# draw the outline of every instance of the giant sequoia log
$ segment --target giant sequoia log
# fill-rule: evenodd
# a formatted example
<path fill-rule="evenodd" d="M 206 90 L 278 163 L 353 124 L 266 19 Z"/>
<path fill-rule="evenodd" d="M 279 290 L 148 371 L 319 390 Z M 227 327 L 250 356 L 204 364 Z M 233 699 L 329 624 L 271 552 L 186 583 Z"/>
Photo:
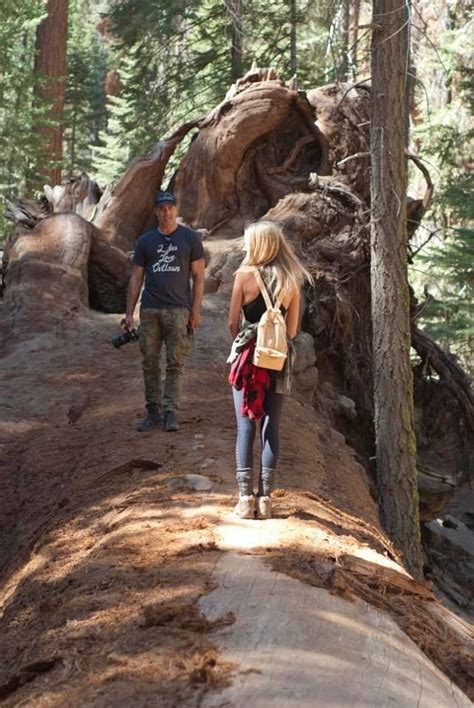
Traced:
<path fill-rule="evenodd" d="M 4 275 L 8 308 L 18 325 L 25 321 L 30 329 L 43 326 L 36 295 L 40 287 L 47 306 L 64 317 L 84 312 L 88 292 L 89 305 L 105 312 L 123 312 L 133 242 L 153 219 L 152 195 L 161 186 L 171 154 L 190 131 L 196 130 L 171 182 L 178 196 L 180 216 L 190 225 L 207 230 L 207 239 L 227 239 L 231 251 L 246 222 L 263 217 L 278 220 L 314 277 L 315 287 L 306 289 L 303 322 L 305 348 L 309 344 L 308 362 L 317 359 L 314 381 L 305 391 L 356 451 L 360 461 L 371 475 L 374 452 L 370 279 L 369 186 L 368 171 L 370 93 L 367 87 L 340 84 L 303 92 L 279 79 L 274 70 L 254 69 L 231 87 L 224 101 L 200 121 L 186 125 L 158 145 L 152 156 L 133 163 L 118 184 L 103 193 L 84 175 L 48 192 L 38 205 L 26 200 L 9 207 L 9 215 L 17 223 L 17 233 L 6 247 Z M 421 518 L 432 519 L 467 474 L 469 442 L 474 427 L 472 399 L 466 376 L 453 359 L 416 328 L 417 303 L 413 300 L 412 345 L 421 361 L 414 371 Z M 219 288 L 231 272 L 223 262 L 210 262 L 208 268 L 209 290 Z M 414 231 L 429 198 L 410 202 L 408 218 Z"/>

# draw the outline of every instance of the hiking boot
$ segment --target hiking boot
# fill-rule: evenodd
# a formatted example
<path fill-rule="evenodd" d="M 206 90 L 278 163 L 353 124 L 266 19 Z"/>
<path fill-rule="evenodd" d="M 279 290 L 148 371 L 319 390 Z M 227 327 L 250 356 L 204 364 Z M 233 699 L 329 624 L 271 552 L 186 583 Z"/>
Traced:
<path fill-rule="evenodd" d="M 272 502 L 270 496 L 258 496 L 257 499 L 257 504 L 256 515 L 257 519 L 268 519 L 272 518 Z"/>
<path fill-rule="evenodd" d="M 162 422 L 162 416 L 160 412 L 156 409 L 152 409 L 148 411 L 148 412 L 146 417 L 136 425 L 136 430 L 140 432 L 145 432 L 153 429 Z"/>
<path fill-rule="evenodd" d="M 240 495 L 239 500 L 234 509 L 235 514 L 242 519 L 249 519 L 254 518 L 255 514 L 255 500 L 254 496 Z"/>
<path fill-rule="evenodd" d="M 178 431 L 179 427 L 174 411 L 165 411 L 164 416 L 164 423 L 163 427 L 166 432 L 173 432 Z"/>

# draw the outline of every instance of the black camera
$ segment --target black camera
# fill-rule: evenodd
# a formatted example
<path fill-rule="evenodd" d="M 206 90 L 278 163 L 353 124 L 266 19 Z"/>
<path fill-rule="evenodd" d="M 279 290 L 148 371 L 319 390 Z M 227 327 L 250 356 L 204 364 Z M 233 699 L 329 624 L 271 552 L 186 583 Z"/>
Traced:
<path fill-rule="evenodd" d="M 126 331 L 119 334 L 117 334 L 112 337 L 112 343 L 115 348 L 119 348 L 125 344 L 131 341 L 135 341 L 139 339 L 138 333 L 136 329 L 130 329 Z"/>

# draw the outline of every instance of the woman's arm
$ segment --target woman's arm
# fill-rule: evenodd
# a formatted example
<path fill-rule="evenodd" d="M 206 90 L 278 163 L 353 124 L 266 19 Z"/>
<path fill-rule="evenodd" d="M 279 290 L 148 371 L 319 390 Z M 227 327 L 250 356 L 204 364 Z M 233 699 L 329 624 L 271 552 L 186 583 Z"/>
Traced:
<path fill-rule="evenodd" d="M 300 300 L 300 293 L 299 289 L 295 290 L 288 307 L 286 319 L 287 334 L 289 338 L 293 339 L 296 335 L 298 331 L 299 320 Z"/>
<path fill-rule="evenodd" d="M 243 299 L 242 280 L 242 273 L 236 272 L 231 298 L 229 312 L 229 327 L 232 338 L 235 338 L 239 330 L 239 318 Z"/>

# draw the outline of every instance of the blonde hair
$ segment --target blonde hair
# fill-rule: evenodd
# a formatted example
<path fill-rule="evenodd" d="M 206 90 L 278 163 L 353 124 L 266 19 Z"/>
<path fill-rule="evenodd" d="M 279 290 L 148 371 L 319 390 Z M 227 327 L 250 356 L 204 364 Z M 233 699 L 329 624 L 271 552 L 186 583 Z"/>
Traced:
<path fill-rule="evenodd" d="M 247 253 L 238 271 L 245 271 L 252 267 L 263 268 L 269 277 L 269 285 L 275 298 L 279 297 L 282 302 L 293 296 L 294 292 L 300 288 L 302 283 L 305 278 L 313 285 L 313 280 L 310 274 L 299 261 L 292 248 L 286 239 L 281 228 L 277 223 L 269 221 L 261 221 L 248 225 L 243 236 L 247 243 Z"/>

